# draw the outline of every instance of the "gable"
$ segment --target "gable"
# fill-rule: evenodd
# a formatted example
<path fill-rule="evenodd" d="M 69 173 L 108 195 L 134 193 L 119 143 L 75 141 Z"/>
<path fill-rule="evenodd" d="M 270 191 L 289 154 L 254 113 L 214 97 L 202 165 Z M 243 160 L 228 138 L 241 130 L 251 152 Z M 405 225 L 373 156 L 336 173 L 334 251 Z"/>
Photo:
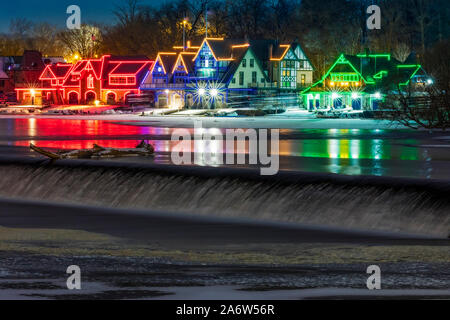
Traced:
<path fill-rule="evenodd" d="M 204 61 L 212 61 L 210 60 L 216 61 L 216 59 L 212 51 L 207 42 L 208 41 L 204 41 L 196 56 L 195 56 L 193 60 L 194 62 L 195 60 L 196 64 L 203 60 Z"/>
<path fill-rule="evenodd" d="M 292 49 L 289 49 L 285 56 L 283 60 L 298 60 L 298 58 L 295 53 L 294 53 Z"/>
<path fill-rule="evenodd" d="M 295 50 L 296 57 L 297 56 L 301 63 L 300 64 L 300 69 L 305 70 L 313 70 L 313 67 L 310 61 L 298 43 Z"/>
<path fill-rule="evenodd" d="M 158 56 L 154 64 L 152 69 L 152 73 L 166 73 L 166 71 L 159 56 Z"/>
<path fill-rule="evenodd" d="M 172 73 L 178 72 L 179 73 L 184 73 L 188 74 L 188 71 L 186 67 L 181 54 L 180 54 L 177 59 L 176 63 L 175 63 L 173 68 Z"/>
<path fill-rule="evenodd" d="M 47 65 L 46 67 L 39 78 L 39 80 L 53 80 L 57 78 L 51 69 L 51 65 Z"/>

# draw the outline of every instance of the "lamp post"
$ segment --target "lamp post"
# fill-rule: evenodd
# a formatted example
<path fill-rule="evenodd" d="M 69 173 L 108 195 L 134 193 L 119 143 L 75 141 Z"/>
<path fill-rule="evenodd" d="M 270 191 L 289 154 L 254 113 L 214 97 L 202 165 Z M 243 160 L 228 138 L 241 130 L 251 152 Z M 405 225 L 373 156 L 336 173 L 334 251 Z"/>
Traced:
<path fill-rule="evenodd" d="M 185 51 L 186 47 L 186 36 L 185 32 L 187 21 L 186 17 L 183 21 L 183 51 Z"/>

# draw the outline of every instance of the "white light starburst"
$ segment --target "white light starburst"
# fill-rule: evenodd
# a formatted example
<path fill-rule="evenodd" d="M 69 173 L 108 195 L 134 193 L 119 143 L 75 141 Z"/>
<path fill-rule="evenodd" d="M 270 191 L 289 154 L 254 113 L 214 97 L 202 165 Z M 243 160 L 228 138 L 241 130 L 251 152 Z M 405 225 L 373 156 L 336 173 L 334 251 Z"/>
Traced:
<path fill-rule="evenodd" d="M 216 101 L 222 100 L 225 94 L 225 87 L 222 83 L 215 81 L 200 81 L 188 85 L 193 92 L 194 101 L 198 103 L 205 103 L 208 105 L 212 105 Z"/>

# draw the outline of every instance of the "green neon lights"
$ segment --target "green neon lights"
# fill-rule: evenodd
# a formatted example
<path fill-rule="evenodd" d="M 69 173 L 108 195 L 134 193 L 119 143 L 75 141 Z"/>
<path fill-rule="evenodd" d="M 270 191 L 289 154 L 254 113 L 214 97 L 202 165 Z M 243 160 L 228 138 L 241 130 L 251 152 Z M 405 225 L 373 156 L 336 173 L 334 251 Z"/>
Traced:
<path fill-rule="evenodd" d="M 420 69 L 421 65 L 417 64 L 412 64 L 410 65 L 397 65 L 397 68 L 415 68 L 419 67 Z"/>
<path fill-rule="evenodd" d="M 415 65 L 416 68 L 412 74 L 406 82 L 398 84 L 401 86 L 405 86 L 408 85 L 411 80 L 421 68 L 421 65 Z M 409 67 L 412 67 L 412 65 L 409 65 Z M 403 68 L 408 68 L 406 67 L 402 67 Z M 400 67 L 400 66 L 401 65 L 397 66 L 398 67 Z M 407 65 L 402 65 L 405 66 Z"/>
<path fill-rule="evenodd" d="M 391 55 L 389 54 L 361 54 L 357 54 L 357 57 L 362 58 L 368 57 L 371 58 L 387 58 L 388 61 L 392 60 L 391 59 Z"/>
<path fill-rule="evenodd" d="M 385 76 L 389 75 L 388 74 L 388 71 L 382 70 L 384 71 L 381 71 L 374 75 L 373 78 L 378 79 L 382 79 L 384 75 Z"/>

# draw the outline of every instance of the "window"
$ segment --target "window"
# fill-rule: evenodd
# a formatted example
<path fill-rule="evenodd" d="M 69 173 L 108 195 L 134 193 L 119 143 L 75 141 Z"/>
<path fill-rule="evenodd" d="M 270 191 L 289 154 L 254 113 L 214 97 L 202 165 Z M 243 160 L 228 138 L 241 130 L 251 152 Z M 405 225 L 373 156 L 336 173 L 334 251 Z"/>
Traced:
<path fill-rule="evenodd" d="M 115 76 L 111 76 L 110 79 L 110 84 L 121 85 L 131 85 L 135 84 L 135 78 L 133 77 Z"/>
<path fill-rule="evenodd" d="M 246 59 L 243 59 L 242 62 L 242 67 L 244 67 L 245 69 L 246 65 Z"/>
<path fill-rule="evenodd" d="M 5 85 L 5 80 L 0 80 L 0 87 L 4 87 Z"/>
<path fill-rule="evenodd" d="M 240 71 L 242 72 L 239 72 L 239 84 L 241 87 L 244 83 L 244 72 Z"/>
<path fill-rule="evenodd" d="M 87 77 L 87 86 L 89 89 L 93 89 L 94 87 L 94 77 L 92 75 L 89 75 L 88 79 Z"/>
<path fill-rule="evenodd" d="M 253 68 L 254 66 L 254 59 L 250 59 L 250 67 Z"/>
<path fill-rule="evenodd" d="M 252 83 L 256 83 L 257 81 L 257 73 L 258 72 L 254 71 L 252 73 Z"/>
<path fill-rule="evenodd" d="M 306 75 L 305 74 L 301 74 L 301 84 L 304 85 L 306 81 Z"/>
<path fill-rule="evenodd" d="M 265 79 L 263 78 L 261 78 L 261 83 L 265 83 Z"/>
<path fill-rule="evenodd" d="M 337 82 L 341 81 L 350 82 L 355 81 L 359 81 L 359 77 L 357 74 L 351 73 L 331 73 L 330 77 L 331 79 L 331 81 L 335 81 Z"/>
<path fill-rule="evenodd" d="M 232 80 L 232 84 L 235 84 L 236 83 L 236 79 L 234 77 Z"/>

